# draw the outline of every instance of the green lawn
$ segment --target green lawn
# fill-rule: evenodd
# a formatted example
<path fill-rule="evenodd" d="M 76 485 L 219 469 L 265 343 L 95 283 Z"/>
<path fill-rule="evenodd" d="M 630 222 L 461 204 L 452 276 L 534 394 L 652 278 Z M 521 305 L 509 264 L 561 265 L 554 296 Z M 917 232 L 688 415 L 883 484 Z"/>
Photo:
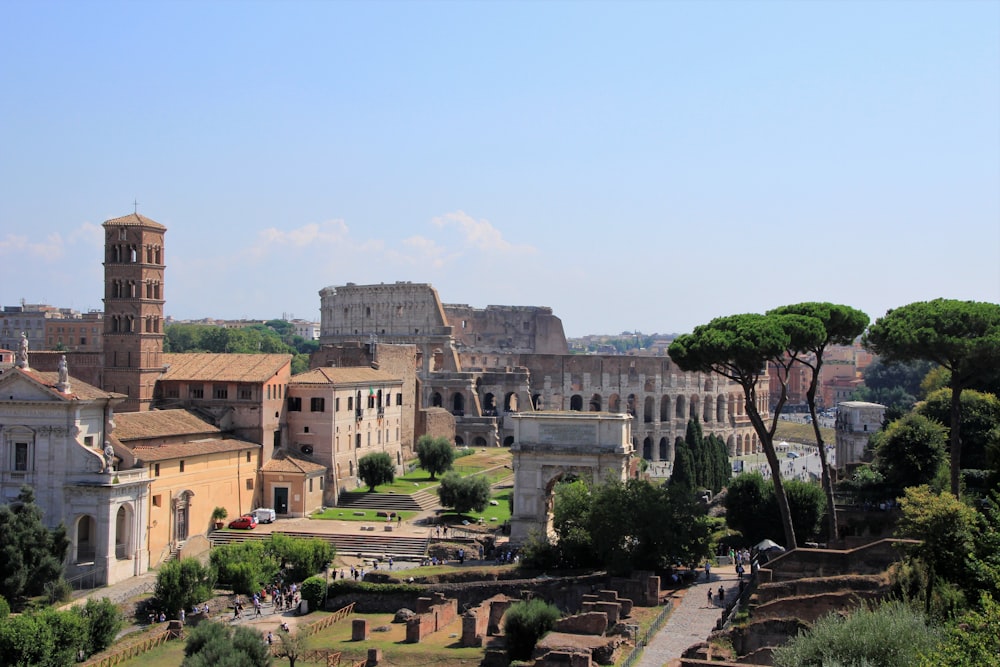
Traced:
<path fill-rule="evenodd" d="M 315 519 L 337 520 L 365 522 L 385 522 L 385 510 L 368 510 L 340 508 L 329 508 L 322 512 L 311 515 L 310 518 Z M 400 511 L 398 513 L 404 521 L 408 520 L 417 514 L 415 511 Z M 377 516 L 380 511 L 383 513 L 383 516 Z"/>
<path fill-rule="evenodd" d="M 473 512 L 463 515 L 444 509 L 441 514 L 446 523 L 460 523 L 464 518 L 476 524 L 482 517 L 484 525 L 498 527 L 510 519 L 509 499 L 514 491 L 509 489 L 501 489 L 493 494 L 491 499 L 497 501 L 497 505 L 488 505 L 482 513 Z"/>

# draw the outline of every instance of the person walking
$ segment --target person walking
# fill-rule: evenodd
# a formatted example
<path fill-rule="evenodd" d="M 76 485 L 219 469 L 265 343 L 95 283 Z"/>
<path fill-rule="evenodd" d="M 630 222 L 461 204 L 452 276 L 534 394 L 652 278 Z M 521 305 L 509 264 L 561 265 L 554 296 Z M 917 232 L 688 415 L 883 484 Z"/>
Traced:
<path fill-rule="evenodd" d="M 710 586 L 707 591 L 707 598 L 708 604 L 710 607 L 713 603 L 713 592 Z"/>

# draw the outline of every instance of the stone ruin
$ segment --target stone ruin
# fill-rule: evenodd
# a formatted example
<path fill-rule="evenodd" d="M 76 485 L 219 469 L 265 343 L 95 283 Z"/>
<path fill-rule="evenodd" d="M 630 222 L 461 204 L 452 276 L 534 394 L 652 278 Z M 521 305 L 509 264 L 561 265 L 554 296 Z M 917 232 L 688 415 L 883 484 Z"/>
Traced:
<path fill-rule="evenodd" d="M 557 620 L 553 629 L 541 639 L 534 652 L 534 667 L 591 667 L 595 664 L 614 664 L 621 650 L 629 641 L 628 633 L 618 634 L 623 628 L 621 621 L 631 614 L 633 603 L 631 599 L 621 598 L 616 590 L 602 590 L 584 597 L 581 612 Z M 503 595 L 497 595 L 466 611 L 463 616 L 462 646 L 483 646 L 487 637 L 501 635 L 502 617 L 516 600 Z M 505 667 L 508 663 L 505 649 L 498 643 L 487 647 L 483 667 Z"/>
<path fill-rule="evenodd" d="M 445 627 L 458 617 L 457 599 L 448 599 L 441 593 L 435 592 L 429 597 L 422 597 L 418 598 L 414 617 L 406 622 L 406 643 L 417 643 L 423 638 Z"/>

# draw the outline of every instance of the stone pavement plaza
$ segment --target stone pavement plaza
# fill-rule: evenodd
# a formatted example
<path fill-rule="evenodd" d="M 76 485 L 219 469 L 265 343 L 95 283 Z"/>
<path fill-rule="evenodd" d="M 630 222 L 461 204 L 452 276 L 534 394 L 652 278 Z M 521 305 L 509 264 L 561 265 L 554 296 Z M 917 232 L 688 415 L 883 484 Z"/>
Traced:
<path fill-rule="evenodd" d="M 723 606 L 718 602 L 717 593 L 720 585 L 724 586 L 726 599 L 731 600 L 739 591 L 734 565 L 712 567 L 710 581 L 706 583 L 703 571 L 696 583 L 685 589 L 679 589 L 672 597 L 675 607 L 664 624 L 645 648 L 639 660 L 635 663 L 635 667 L 663 667 L 680 658 L 685 650 L 695 644 L 705 641 L 714 629 L 723 611 Z M 708 603 L 707 593 L 710 588 L 713 592 L 713 601 Z"/>

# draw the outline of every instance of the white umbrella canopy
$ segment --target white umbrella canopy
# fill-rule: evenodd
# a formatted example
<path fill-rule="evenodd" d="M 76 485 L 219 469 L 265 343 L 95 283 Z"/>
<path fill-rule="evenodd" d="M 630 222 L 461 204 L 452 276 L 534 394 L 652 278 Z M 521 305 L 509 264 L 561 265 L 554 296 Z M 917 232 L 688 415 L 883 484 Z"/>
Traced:
<path fill-rule="evenodd" d="M 754 548 L 759 551 L 765 551 L 771 549 L 779 549 L 784 551 L 783 547 L 772 540 L 766 539 L 758 543 Z"/>

